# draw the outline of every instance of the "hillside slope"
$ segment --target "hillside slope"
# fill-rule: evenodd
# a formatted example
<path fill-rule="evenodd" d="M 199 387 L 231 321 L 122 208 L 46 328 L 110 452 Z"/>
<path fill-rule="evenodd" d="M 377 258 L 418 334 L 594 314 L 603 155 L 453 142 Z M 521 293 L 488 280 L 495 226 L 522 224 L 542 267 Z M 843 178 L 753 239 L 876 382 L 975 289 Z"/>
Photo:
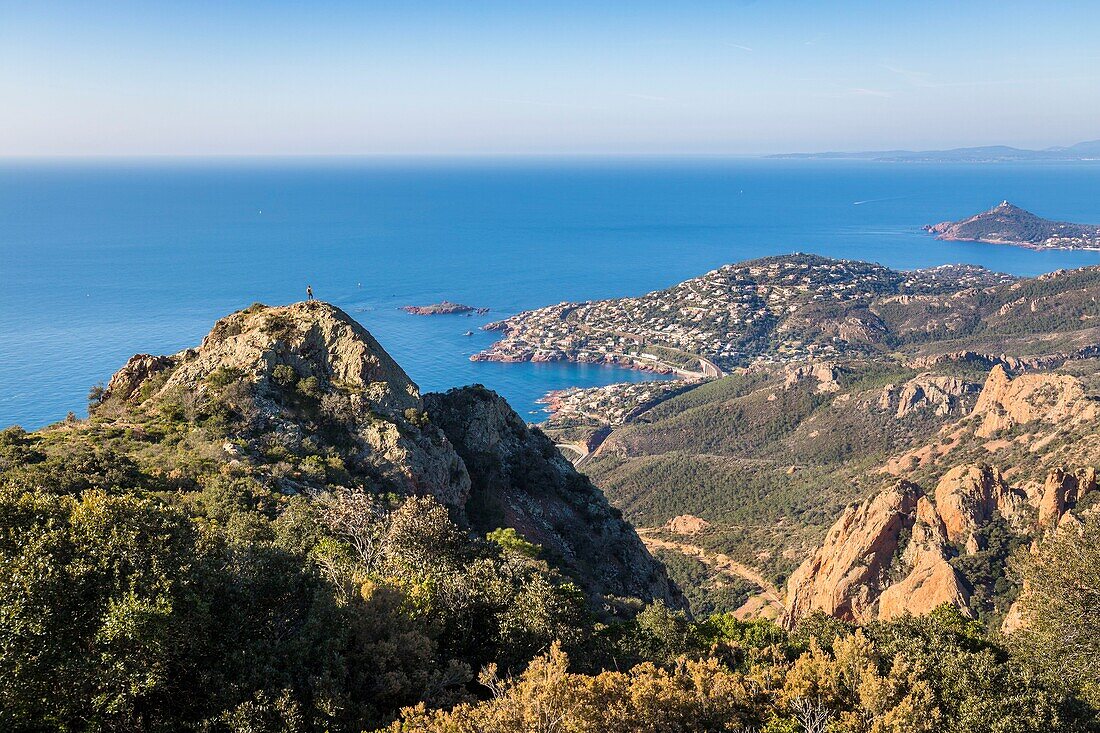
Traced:
<path fill-rule="evenodd" d="M 952 221 L 926 226 L 925 230 L 936 235 L 938 239 L 953 241 L 977 241 L 990 243 L 1015 245 L 1036 249 L 1092 249 L 1100 247 L 1100 226 L 1047 220 L 1012 204 L 1004 200 L 992 209 L 958 221 Z"/>
<path fill-rule="evenodd" d="M 606 362 L 646 369 L 710 376 L 763 359 L 831 358 L 839 355 L 875 353 L 914 335 L 912 324 L 896 324 L 878 313 L 875 306 L 901 298 L 939 304 L 961 294 L 970 301 L 985 289 L 1012 284 L 1015 278 L 976 267 L 955 265 L 903 273 L 872 263 L 831 259 L 814 255 L 795 254 L 758 259 L 726 266 L 674 286 L 638 297 L 555 305 L 522 313 L 484 328 L 503 331 L 503 339 L 472 358 L 476 360 Z M 953 309 L 925 322 L 923 328 L 949 330 L 961 326 Z"/>
<path fill-rule="evenodd" d="M 605 596 L 663 600 L 676 607 L 681 596 L 620 514 L 536 431 L 529 429 L 502 398 L 480 387 L 467 388 L 422 399 L 415 385 L 363 327 L 333 305 L 313 301 L 282 307 L 256 305 L 221 319 L 198 347 L 169 356 L 136 355 L 110 380 L 86 422 L 58 424 L 30 437 L 33 443 L 51 456 L 105 453 L 133 464 L 142 481 L 159 488 L 197 489 L 213 475 L 247 476 L 281 494 L 309 496 L 347 490 L 373 495 L 430 496 L 447 506 L 457 524 L 483 535 L 502 526 L 516 528 L 525 539 L 544 547 L 547 559 L 575 580 L 597 604 Z M 506 513 L 488 509 L 507 505 Z"/>
<path fill-rule="evenodd" d="M 676 388 L 640 385 L 633 389 L 598 388 L 558 399 L 570 409 L 547 423 L 546 430 L 562 444 L 588 444 L 582 467 L 632 522 L 670 543 L 683 541 L 666 525 L 679 514 L 700 517 L 708 527 L 689 542 L 756 568 L 777 584 L 786 585 L 795 569 L 816 552 L 844 511 L 905 480 L 914 486 L 914 502 L 925 495 L 935 505 L 934 489 L 943 475 L 957 467 L 995 465 L 1015 492 L 1028 471 L 1027 481 L 1041 486 L 1059 466 L 1071 475 L 1100 462 L 1087 439 L 1078 443 L 1084 453 L 1068 457 L 1059 451 L 1063 438 L 1001 437 L 996 420 L 1030 420 L 1028 411 L 993 409 L 981 437 L 953 440 L 961 422 L 989 400 L 991 374 L 1022 386 L 1039 377 L 1052 379 L 1042 390 L 1076 379 L 1078 393 L 1069 412 L 1088 425 L 1100 346 L 1100 271 L 1096 267 L 968 286 L 971 275 L 948 268 L 936 271 L 938 285 L 904 293 L 891 271 L 840 263 L 836 272 L 856 273 L 858 282 L 870 272 L 882 293 L 863 286 L 853 298 L 827 292 L 803 307 L 787 300 L 789 314 L 770 326 L 768 349 L 721 379 L 699 381 Z M 1008 554 L 1035 534 L 1030 528 L 1006 535 L 999 525 L 981 529 L 1005 540 L 992 554 L 964 558 L 964 545 L 951 539 L 940 554 L 964 577 L 965 592 L 949 596 L 994 624 L 1012 593 L 1004 568 Z M 861 343 L 832 337 L 828 357 L 776 347 L 826 321 L 796 319 L 800 309 L 812 305 L 816 313 L 861 308 L 876 337 Z M 796 282 L 835 271 L 829 261 L 793 256 L 731 266 L 787 273 Z M 895 578 L 883 576 L 872 583 L 870 607 Z M 940 568 L 919 586 L 939 583 L 948 596 L 947 575 Z M 723 607 L 717 598 L 730 595 L 718 587 L 705 606 Z M 1038 496 L 1033 486 L 1026 491 L 1031 509 Z M 900 573 L 903 566 L 892 563 L 888 575 Z M 916 503 L 902 513 L 915 518 Z M 928 273 L 911 279 L 928 283 Z M 832 285 L 840 294 L 844 280 Z"/>

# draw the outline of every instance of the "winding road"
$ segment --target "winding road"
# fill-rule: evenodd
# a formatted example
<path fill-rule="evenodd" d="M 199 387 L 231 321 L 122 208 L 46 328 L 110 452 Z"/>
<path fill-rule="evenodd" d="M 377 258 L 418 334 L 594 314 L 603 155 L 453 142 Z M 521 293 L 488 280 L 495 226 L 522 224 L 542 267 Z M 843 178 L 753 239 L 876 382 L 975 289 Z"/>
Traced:
<path fill-rule="evenodd" d="M 653 536 L 656 528 L 638 528 L 637 532 L 647 548 L 675 551 L 696 559 L 713 568 L 720 573 L 747 581 L 760 589 L 760 596 L 764 601 L 766 606 L 781 616 L 785 611 L 782 592 L 755 569 L 736 561 L 724 554 L 715 554 L 699 546 L 660 538 Z"/>

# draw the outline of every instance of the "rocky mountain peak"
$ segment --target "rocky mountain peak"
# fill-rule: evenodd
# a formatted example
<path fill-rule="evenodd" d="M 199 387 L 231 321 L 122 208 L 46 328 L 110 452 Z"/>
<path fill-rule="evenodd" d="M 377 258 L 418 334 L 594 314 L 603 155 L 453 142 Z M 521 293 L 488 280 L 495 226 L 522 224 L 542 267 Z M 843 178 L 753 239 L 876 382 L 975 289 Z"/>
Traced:
<path fill-rule="evenodd" d="M 152 357 L 145 355 L 135 357 L 110 381 L 106 397 L 119 396 L 129 399 L 155 374 L 171 368 L 171 375 L 157 387 L 160 392 L 176 389 L 197 389 L 213 375 L 232 373 L 252 382 L 260 393 L 272 393 L 279 383 L 295 378 L 286 369 L 292 370 L 297 379 L 316 379 L 319 389 L 335 388 L 360 394 L 374 406 L 391 412 L 421 407 L 418 388 L 367 330 L 336 306 L 317 300 L 276 307 L 257 304 L 219 320 L 198 348 L 186 350 L 171 357 Z"/>
<path fill-rule="evenodd" d="M 99 405 L 93 408 L 91 424 L 123 426 L 155 444 L 161 435 L 183 436 L 223 473 L 246 474 L 285 493 L 320 494 L 340 487 L 372 493 L 430 495 L 449 508 L 453 521 L 479 535 L 508 526 L 543 548 L 547 561 L 573 578 L 595 600 L 609 595 L 658 599 L 678 608 L 685 604 L 682 596 L 621 514 L 610 506 L 601 491 L 575 470 L 545 435 L 529 427 L 501 397 L 479 385 L 421 397 L 417 386 L 364 327 L 334 305 L 313 301 L 275 307 L 257 304 L 219 320 L 199 346 L 170 356 L 136 355 L 112 378 Z"/>
<path fill-rule="evenodd" d="M 1086 398 L 1085 391 L 1080 381 L 1071 375 L 1046 373 L 1025 374 L 1012 378 L 1001 364 L 996 364 L 991 371 L 976 402 L 972 415 L 981 421 L 975 432 L 980 437 L 989 437 L 1003 430 L 1034 421 L 1040 421 L 1053 424 L 1096 420 L 1098 414 L 1097 402 Z"/>

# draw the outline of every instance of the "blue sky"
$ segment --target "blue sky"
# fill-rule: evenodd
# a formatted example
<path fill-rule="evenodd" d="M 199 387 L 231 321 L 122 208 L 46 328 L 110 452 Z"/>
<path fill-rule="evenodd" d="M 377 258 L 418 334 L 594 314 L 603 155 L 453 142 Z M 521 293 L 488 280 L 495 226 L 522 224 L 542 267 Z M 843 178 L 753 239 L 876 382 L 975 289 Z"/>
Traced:
<path fill-rule="evenodd" d="M 560 153 L 596 154 L 745 153 L 837 149 L 925 148 L 998 143 L 1040 148 L 1100 137 L 1100 2 L 804 2 L 778 0 L 751 2 L 450 1 L 334 2 L 206 2 L 64 2 L 0 0 L 0 155 L 250 155 Z"/>

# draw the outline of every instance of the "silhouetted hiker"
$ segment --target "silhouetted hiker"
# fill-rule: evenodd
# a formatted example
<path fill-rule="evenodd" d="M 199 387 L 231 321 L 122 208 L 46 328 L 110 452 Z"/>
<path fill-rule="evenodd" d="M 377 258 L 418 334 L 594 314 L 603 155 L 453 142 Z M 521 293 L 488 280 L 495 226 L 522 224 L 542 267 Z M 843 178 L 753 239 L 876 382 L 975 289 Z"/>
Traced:
<path fill-rule="evenodd" d="M 307 300 L 310 301 L 314 300 L 314 296 L 312 288 L 310 285 L 307 285 L 306 291 L 307 295 Z"/>

